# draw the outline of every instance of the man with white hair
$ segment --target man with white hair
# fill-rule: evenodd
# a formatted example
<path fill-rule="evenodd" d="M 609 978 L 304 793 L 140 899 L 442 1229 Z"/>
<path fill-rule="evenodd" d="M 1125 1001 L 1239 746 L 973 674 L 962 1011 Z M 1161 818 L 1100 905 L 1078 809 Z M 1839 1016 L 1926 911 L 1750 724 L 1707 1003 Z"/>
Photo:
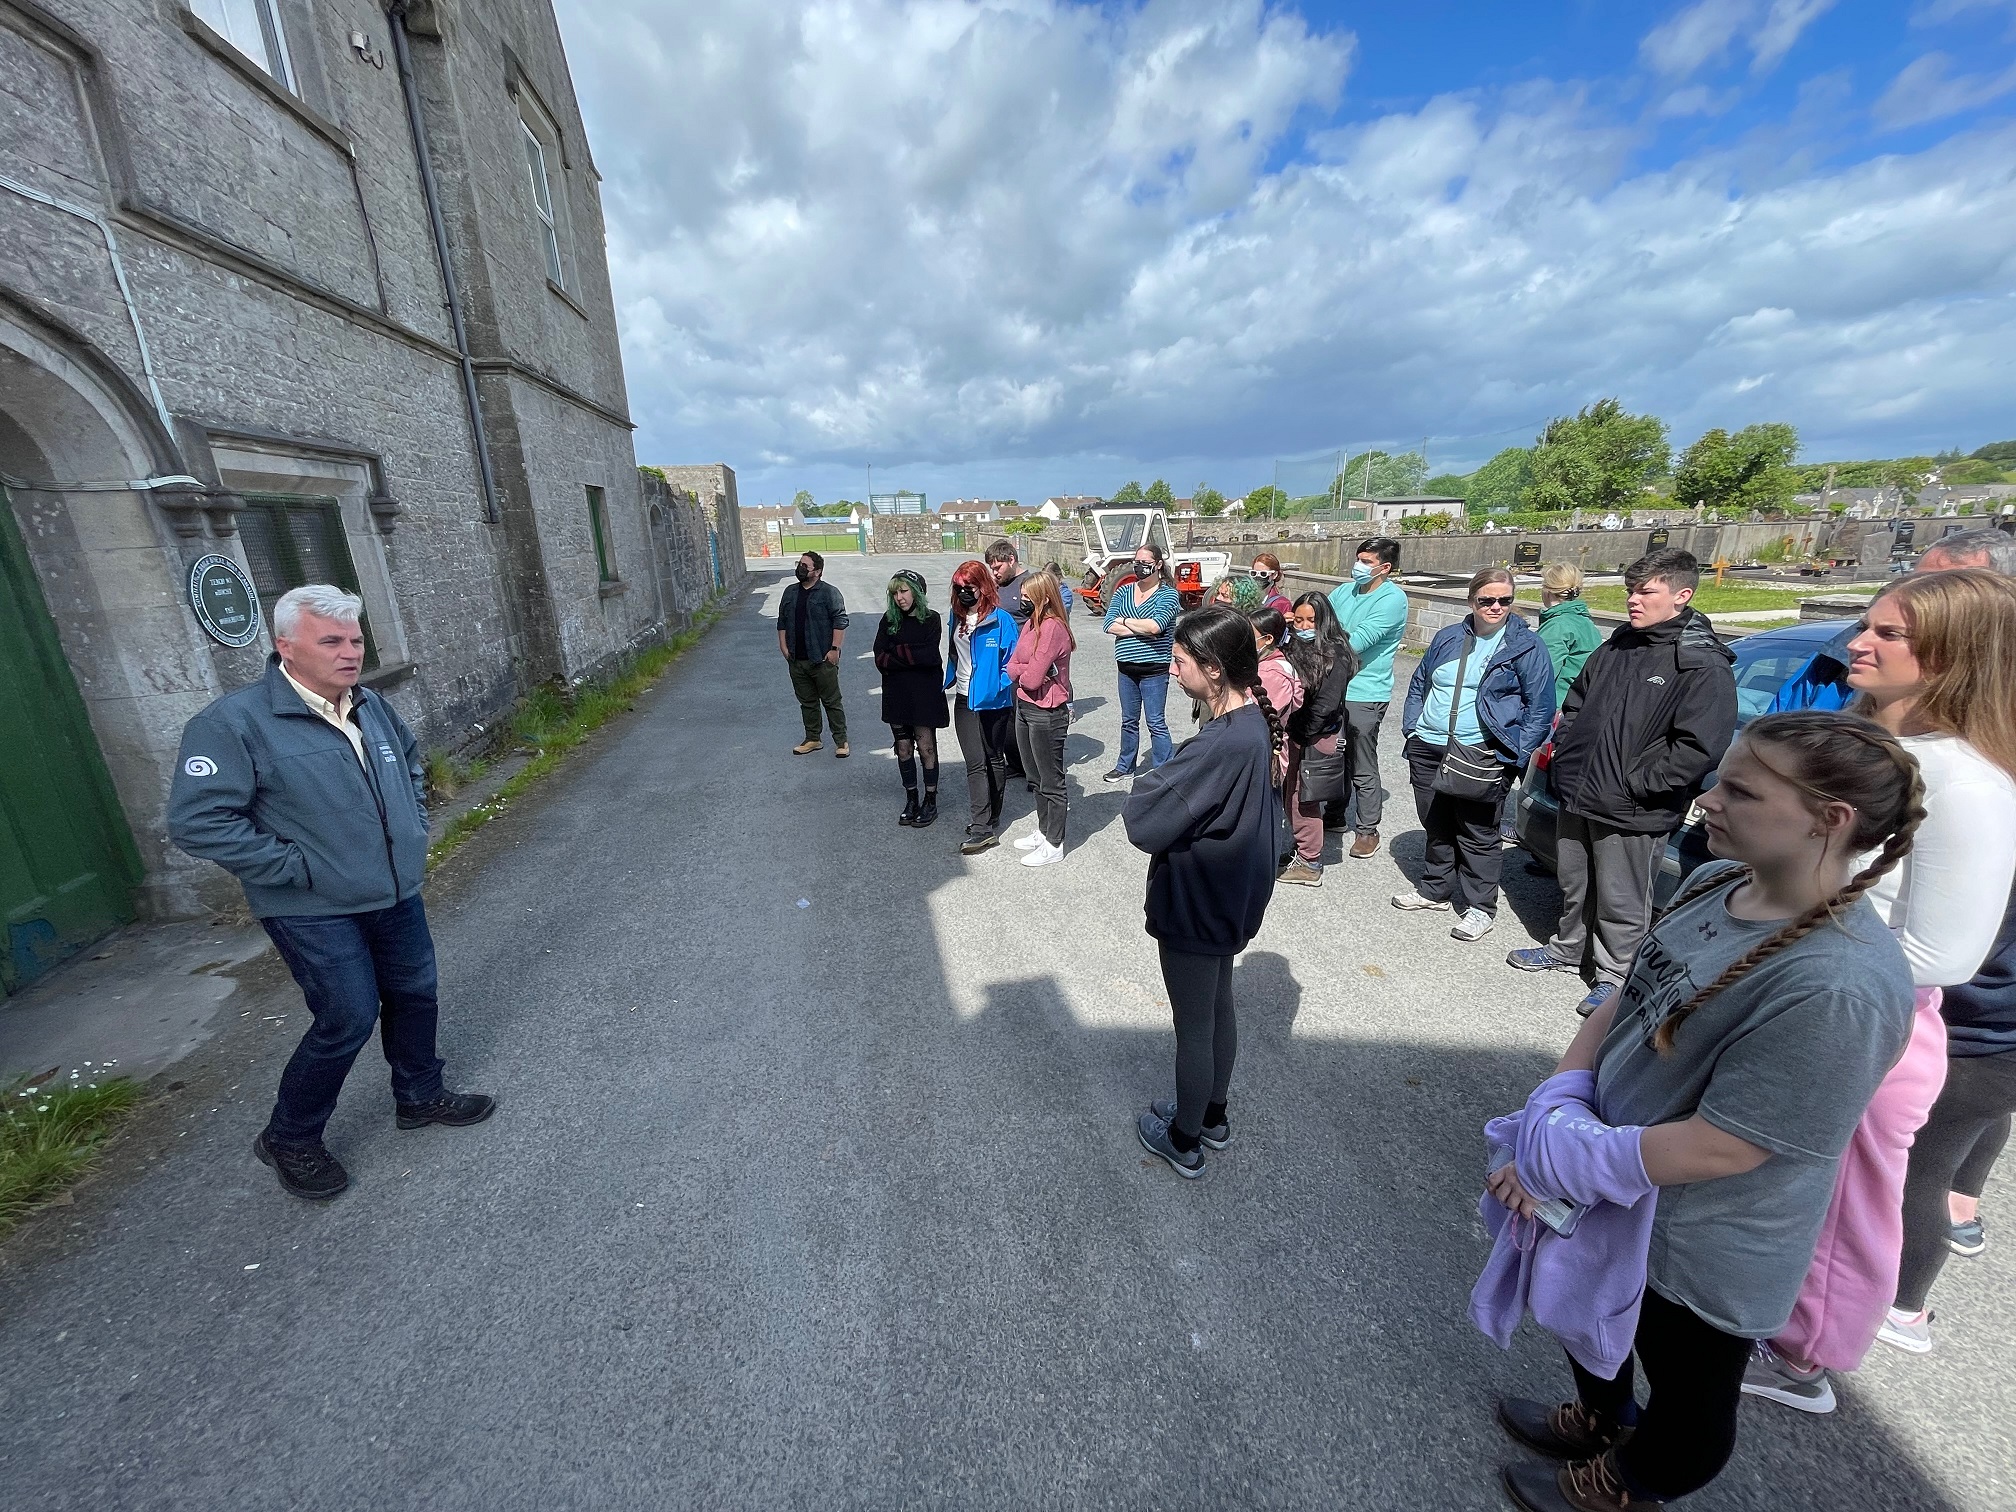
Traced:
<path fill-rule="evenodd" d="M 358 686 L 364 654 L 360 598 L 331 585 L 307 585 L 284 593 L 273 610 L 274 654 L 261 680 L 215 700 L 185 727 L 169 802 L 169 833 L 179 848 L 230 870 L 300 986 L 313 1020 L 282 1075 L 273 1112 L 252 1148 L 290 1194 L 313 1200 L 332 1199 L 348 1185 L 348 1173 L 323 1145 L 323 1133 L 353 1062 L 377 1027 L 391 1072 L 398 1128 L 475 1124 L 492 1114 L 493 1097 L 446 1091 L 436 1047 L 438 972 L 421 896 L 428 843 L 423 771 L 417 743 L 408 726 L 379 694 Z"/>

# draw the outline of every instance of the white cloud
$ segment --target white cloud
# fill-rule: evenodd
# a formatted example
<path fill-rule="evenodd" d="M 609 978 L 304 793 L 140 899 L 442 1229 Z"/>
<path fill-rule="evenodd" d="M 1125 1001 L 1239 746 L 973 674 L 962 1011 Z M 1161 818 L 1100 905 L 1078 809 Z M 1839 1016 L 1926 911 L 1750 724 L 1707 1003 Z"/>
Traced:
<path fill-rule="evenodd" d="M 1352 47 L 1258 1 L 1156 0 L 1135 14 L 1035 0 L 885 0 L 662 10 L 648 0 L 614 0 L 562 15 L 600 166 L 642 459 L 722 458 L 751 471 L 934 462 L 1000 489 L 1011 459 L 1117 456 L 1188 487 L 1190 462 L 1228 488 L 1253 482 L 1205 465 L 1369 438 L 1498 433 L 1613 393 L 1667 415 L 1677 430 L 1787 418 L 1815 437 L 1932 428 L 1944 439 L 2000 424 L 2016 342 L 2016 128 L 1981 129 L 1917 154 L 1759 180 L 1740 153 L 1634 172 L 1636 136 L 1576 93 L 1534 84 L 1510 96 L 1452 96 L 1300 143 L 1297 120 L 1326 118 L 1344 81 Z M 1738 404 L 1738 385 L 1760 373 L 1770 381 Z"/>
<path fill-rule="evenodd" d="M 1954 76 L 1950 71 L 1951 60 L 1945 53 L 1934 52 L 1923 55 L 1901 70 L 1872 110 L 1879 124 L 1893 130 L 1950 117 L 1991 102 L 2016 90 L 2016 64 L 1998 73 Z"/>
<path fill-rule="evenodd" d="M 1649 32 L 1640 43 L 1640 59 L 1656 73 L 1676 80 L 1688 78 L 1702 68 L 1725 59 L 1738 41 L 1744 42 L 1751 54 L 1752 73 L 1769 72 L 1791 49 L 1808 25 L 1834 6 L 1835 0 L 1695 0 Z"/>

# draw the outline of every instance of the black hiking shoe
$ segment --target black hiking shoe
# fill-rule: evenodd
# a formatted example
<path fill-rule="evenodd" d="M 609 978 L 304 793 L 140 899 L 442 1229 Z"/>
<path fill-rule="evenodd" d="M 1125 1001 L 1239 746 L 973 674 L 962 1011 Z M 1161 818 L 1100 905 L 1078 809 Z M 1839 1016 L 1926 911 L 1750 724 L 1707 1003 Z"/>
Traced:
<path fill-rule="evenodd" d="M 347 1171 L 319 1142 L 309 1145 L 273 1145 L 263 1130 L 254 1140 L 253 1152 L 259 1160 L 273 1170 L 283 1188 L 292 1195 L 309 1201 L 328 1201 L 348 1187 Z"/>
<path fill-rule="evenodd" d="M 482 1122 L 494 1112 L 497 1100 L 489 1095 L 445 1092 L 426 1103 L 414 1105 L 399 1105 L 396 1110 L 396 1125 L 403 1130 L 417 1129 L 432 1124 L 460 1127 Z"/>
<path fill-rule="evenodd" d="M 1629 1438 L 1633 1429 L 1606 1422 L 1574 1400 L 1552 1406 L 1534 1400 L 1512 1398 L 1499 1401 L 1496 1414 L 1500 1424 L 1516 1441 L 1546 1456 L 1563 1461 L 1577 1461 L 1595 1458 Z"/>

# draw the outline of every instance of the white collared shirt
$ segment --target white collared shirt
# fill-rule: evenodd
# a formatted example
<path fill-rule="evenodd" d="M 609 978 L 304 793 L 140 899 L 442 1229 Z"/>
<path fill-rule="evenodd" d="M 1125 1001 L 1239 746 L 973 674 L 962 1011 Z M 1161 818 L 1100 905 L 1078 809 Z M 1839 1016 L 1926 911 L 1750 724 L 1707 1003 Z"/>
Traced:
<path fill-rule="evenodd" d="M 333 703 L 310 689 L 293 677 L 283 662 L 281 668 L 287 680 L 309 709 L 344 734 L 362 766 L 369 770 L 364 753 L 361 727 L 350 717 L 354 708 L 354 696 L 350 690 L 345 689 L 339 702 Z"/>

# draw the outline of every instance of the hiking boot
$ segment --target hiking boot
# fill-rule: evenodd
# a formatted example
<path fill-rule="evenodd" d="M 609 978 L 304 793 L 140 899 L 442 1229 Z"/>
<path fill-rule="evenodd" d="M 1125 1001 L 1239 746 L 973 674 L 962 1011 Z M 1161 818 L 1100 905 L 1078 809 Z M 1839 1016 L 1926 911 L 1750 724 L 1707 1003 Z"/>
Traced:
<path fill-rule="evenodd" d="M 921 806 L 913 823 L 913 827 L 920 828 L 930 827 L 937 819 L 937 799 L 935 791 L 927 790 Z"/>
<path fill-rule="evenodd" d="M 792 753 L 799 756 L 810 754 L 822 749 L 822 742 L 816 738 L 809 738 L 792 748 Z"/>
<path fill-rule="evenodd" d="M 1503 1481 L 1514 1501 L 1530 1512 L 1620 1512 L 1627 1508 L 1654 1508 L 1666 1505 L 1662 1500 L 1633 1497 L 1629 1492 L 1611 1454 L 1558 1466 L 1531 1461 L 1505 1467 Z"/>
<path fill-rule="evenodd" d="M 432 1124 L 457 1127 L 472 1125 L 486 1120 L 496 1109 L 496 1099 L 489 1095 L 444 1092 L 425 1103 L 396 1106 L 396 1126 L 404 1130 L 417 1129 Z"/>
<path fill-rule="evenodd" d="M 1933 1314 L 1929 1311 L 1912 1314 L 1893 1307 L 1888 1309 L 1877 1335 L 1878 1340 L 1909 1353 L 1922 1354 L 1930 1352 L 1933 1342 L 1930 1330 Z"/>
<path fill-rule="evenodd" d="M 960 854 L 966 856 L 978 855 L 998 845 L 999 841 L 998 835 L 991 831 L 976 833 L 969 830 L 959 849 Z"/>
<path fill-rule="evenodd" d="M 1394 894 L 1391 899 L 1392 906 L 1403 911 L 1450 911 L 1450 904 L 1445 900 L 1437 900 L 1428 898 L 1411 889 L 1409 892 Z"/>
<path fill-rule="evenodd" d="M 1501 1427 L 1523 1445 L 1556 1460 L 1586 1459 L 1617 1446 L 1629 1438 L 1632 1429 L 1607 1423 L 1576 1400 L 1552 1406 L 1530 1399 L 1510 1398 L 1499 1400 L 1496 1416 Z"/>
<path fill-rule="evenodd" d="M 1836 1398 L 1826 1369 L 1816 1366 L 1803 1372 L 1774 1350 L 1768 1342 L 1760 1340 L 1753 1345 L 1752 1357 L 1746 1368 L 1741 1387 L 1742 1394 L 1760 1397 L 1810 1414 L 1825 1414 L 1835 1411 Z"/>
<path fill-rule="evenodd" d="M 253 1152 L 259 1160 L 273 1170 L 283 1188 L 292 1195 L 309 1201 L 325 1201 L 333 1198 L 347 1188 L 348 1180 L 346 1169 L 318 1141 L 310 1145 L 271 1144 L 264 1130 L 254 1140 Z"/>
<path fill-rule="evenodd" d="M 1179 1175 L 1189 1179 L 1197 1179 L 1205 1173 L 1201 1150 L 1178 1152 L 1170 1137 L 1171 1119 L 1160 1117 L 1152 1108 L 1137 1119 L 1137 1135 L 1143 1148 L 1165 1160 Z"/>
<path fill-rule="evenodd" d="M 1278 875 L 1277 882 L 1293 885 L 1316 887 L 1322 886 L 1323 868 L 1296 857 Z"/>
<path fill-rule="evenodd" d="M 1550 971 L 1579 971 L 1579 965 L 1556 956 L 1547 948 L 1542 946 L 1517 949 L 1509 952 L 1506 958 L 1507 964 L 1523 971 L 1533 972 Z"/>
<path fill-rule="evenodd" d="M 1214 1125 L 1204 1125 L 1200 1130 L 1200 1140 L 1203 1145 L 1214 1150 L 1221 1150 L 1229 1146 L 1231 1135 L 1228 1121 Z M 1176 1113 L 1176 1103 L 1172 1098 L 1151 1102 L 1150 1112 L 1165 1123 L 1173 1123 Z"/>
<path fill-rule="evenodd" d="M 916 825 L 920 809 L 920 802 L 915 792 L 907 792 L 906 804 L 899 817 L 899 826 L 912 828 Z"/>
<path fill-rule="evenodd" d="M 1361 859 L 1369 858 L 1378 851 L 1380 844 L 1379 832 L 1359 830 L 1349 850 L 1350 857 Z"/>
<path fill-rule="evenodd" d="M 1495 923 L 1494 918 L 1480 909 L 1470 908 L 1465 910 L 1450 931 L 1452 937 L 1460 941 L 1474 942 L 1482 938 L 1491 931 Z"/>
<path fill-rule="evenodd" d="M 1982 1220 L 1978 1216 L 1963 1222 L 1955 1222 L 1950 1225 L 1948 1244 L 1953 1253 L 1965 1257 L 1979 1256 L 1985 1249 L 1985 1230 Z"/>
<path fill-rule="evenodd" d="M 850 746 L 844 741 L 838 741 L 834 750 L 835 757 L 844 759 L 850 756 Z"/>
<path fill-rule="evenodd" d="M 1581 1017 L 1586 1018 L 1609 1003 L 1618 991 L 1617 984 L 1606 982 L 1598 982 L 1576 1006 L 1576 1012 Z"/>

